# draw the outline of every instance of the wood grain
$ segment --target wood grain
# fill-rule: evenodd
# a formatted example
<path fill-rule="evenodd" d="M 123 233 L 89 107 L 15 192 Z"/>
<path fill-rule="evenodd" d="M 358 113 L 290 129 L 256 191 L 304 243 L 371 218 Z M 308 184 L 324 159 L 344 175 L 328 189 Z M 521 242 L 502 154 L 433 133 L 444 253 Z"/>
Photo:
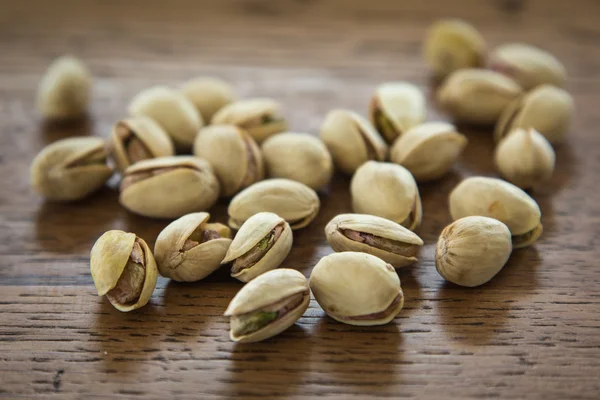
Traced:
<path fill-rule="evenodd" d="M 600 395 L 600 198 L 598 190 L 600 163 L 600 113 L 600 2 L 593 0 L 482 1 L 478 0 L 389 1 L 127 1 L 0 1 L 0 308 L 0 398 L 125 398 L 304 397 L 343 398 L 390 397 L 407 398 L 598 399 Z M 161 278 L 148 307 L 124 315 L 96 296 L 89 270 L 89 250 L 97 237 L 109 228 L 134 231 L 151 245 L 167 222 L 133 216 L 118 206 L 116 192 L 109 187 L 85 201 L 67 205 L 46 203 L 30 190 L 28 165 L 44 144 L 73 135 L 107 136 L 111 125 L 125 114 L 128 101 L 141 89 L 154 84 L 176 85 L 195 75 L 217 75 L 231 82 L 242 97 L 267 96 L 283 101 L 293 130 L 315 133 L 328 109 L 345 106 L 365 114 L 370 94 L 378 83 L 390 80 L 412 80 L 430 95 L 432 88 L 420 51 L 425 29 L 435 18 L 459 16 L 477 25 L 491 46 L 510 41 L 525 41 L 552 51 L 564 62 L 569 72 L 567 87 L 574 95 L 578 113 L 566 143 L 557 149 L 557 168 L 551 183 L 533 194 L 542 208 L 545 233 L 537 246 L 516 251 L 503 271 L 490 283 L 470 291 L 444 282 L 434 269 L 433 256 L 437 235 L 450 220 L 446 195 L 465 176 L 476 174 L 493 176 L 491 132 L 464 129 L 471 142 L 453 173 L 441 181 L 421 186 L 425 219 L 419 233 L 426 242 L 416 266 L 400 271 L 407 306 L 391 325 L 363 328 L 342 325 L 326 317 L 314 300 L 303 318 L 285 333 L 264 343 L 236 346 L 228 339 L 228 320 L 221 315 L 232 296 L 242 286 L 222 271 L 196 284 L 177 284 Z M 68 125 L 44 124 L 34 110 L 35 87 L 50 60 L 66 52 L 83 57 L 96 77 L 93 102 L 89 119 Z M 294 248 L 284 265 L 308 274 L 319 258 L 331 252 L 324 241 L 323 226 L 336 214 L 350 211 L 347 177 L 339 176 L 321 196 L 323 210 L 309 228 L 296 232 Z M 213 209 L 215 220 L 225 221 L 225 203 Z M 428 120 L 446 119 L 432 104 Z"/>

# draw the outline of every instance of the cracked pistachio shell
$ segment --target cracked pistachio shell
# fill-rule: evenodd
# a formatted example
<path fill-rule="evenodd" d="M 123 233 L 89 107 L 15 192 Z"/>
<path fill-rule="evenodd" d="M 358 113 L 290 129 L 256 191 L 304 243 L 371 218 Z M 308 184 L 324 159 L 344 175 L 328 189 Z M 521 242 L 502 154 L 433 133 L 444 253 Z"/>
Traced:
<path fill-rule="evenodd" d="M 419 236 L 401 225 L 387 219 L 371 215 L 361 214 L 340 214 L 332 219 L 325 227 L 325 233 L 327 241 L 334 251 L 338 252 L 351 251 L 368 253 L 378 257 L 396 267 L 406 266 L 418 261 L 416 256 L 423 242 Z M 368 235 L 375 238 L 376 246 L 373 242 L 352 240 L 345 232 L 349 231 L 358 233 L 362 236 Z M 385 242 L 383 246 L 378 244 Z"/>
<path fill-rule="evenodd" d="M 59 140 L 45 147 L 33 160 L 30 171 L 31 184 L 34 190 L 49 200 L 58 201 L 72 201 L 81 199 L 100 189 L 111 176 L 113 172 L 111 168 L 106 165 L 106 158 L 105 143 L 103 139 L 92 137 L 76 137 Z"/>
<path fill-rule="evenodd" d="M 433 71 L 437 78 L 443 78 L 457 70 L 465 68 L 480 67 L 484 65 L 486 54 L 486 44 L 483 38 L 477 30 L 471 25 L 464 21 L 455 19 L 448 19 L 438 21 L 431 26 L 427 34 L 424 46 L 424 51 L 426 62 Z"/>
<path fill-rule="evenodd" d="M 471 177 L 464 180 L 454 188 L 449 197 L 449 203 L 451 216 L 455 220 L 468 216 L 478 215 L 496 219 L 505 224 L 511 231 L 514 249 L 532 245 L 542 233 L 541 212 L 539 207 L 535 200 L 517 186 L 499 179 L 484 177 Z"/>
<path fill-rule="evenodd" d="M 330 153 L 337 168 L 346 174 L 352 175 L 360 165 L 370 160 L 383 161 L 387 154 L 388 149 L 387 145 L 381 136 L 375 129 L 370 122 L 355 112 L 339 109 L 329 111 L 321 127 L 320 136 Z"/>
<path fill-rule="evenodd" d="M 155 86 L 142 91 L 134 97 L 129 106 L 129 114 L 133 116 L 146 116 L 151 118 L 157 122 L 167 133 L 172 139 L 177 150 L 182 151 L 189 151 L 192 146 L 198 130 L 203 126 L 204 122 L 194 105 L 184 96 L 180 93 L 174 90 L 164 86 Z"/>
<path fill-rule="evenodd" d="M 236 100 L 236 96 L 232 87 L 226 82 L 220 79 L 212 77 L 199 77 L 186 82 L 180 92 L 193 103 L 204 121 L 209 122 L 217 111 Z"/>
<path fill-rule="evenodd" d="M 177 218 L 186 214 L 205 210 L 211 207 L 217 200 L 220 188 L 217 180 L 208 162 L 200 158 L 189 156 L 173 156 L 140 161 L 125 170 L 121 184 L 119 201 L 125 208 L 134 213 L 152 218 Z"/>
<path fill-rule="evenodd" d="M 194 144 L 194 155 L 206 159 L 211 165 L 221 185 L 221 197 L 229 197 L 252 184 L 264 178 L 264 164 L 262 155 L 258 146 L 252 138 L 245 130 L 234 125 L 210 125 L 200 130 Z"/>
<path fill-rule="evenodd" d="M 256 246 L 279 225 L 283 225 L 283 230 L 278 238 L 270 249 L 255 264 L 236 273 L 232 272 L 231 276 L 243 282 L 247 282 L 268 271 L 276 268 L 282 263 L 289 253 L 292 247 L 293 237 L 291 229 L 289 225 L 284 219 L 273 213 L 269 212 L 261 212 L 254 215 L 244 222 L 235 236 L 221 264 L 230 263 L 247 253 Z"/>
<path fill-rule="evenodd" d="M 219 223 L 208 223 L 211 215 L 203 211 L 186 215 L 174 221 L 164 228 L 157 237 L 154 249 L 154 255 L 160 275 L 181 282 L 193 282 L 203 279 L 219 268 L 231 243 L 231 232 L 229 228 Z M 203 233 L 206 229 L 219 233 L 219 238 L 203 241 Z"/>
<path fill-rule="evenodd" d="M 118 170 L 122 172 L 131 165 L 141 160 L 167 156 L 171 156 L 175 154 L 174 146 L 171 139 L 163 129 L 162 127 L 149 117 L 142 116 L 125 119 L 117 122 L 113 127 L 108 145 L 109 152 L 114 160 Z"/>
<path fill-rule="evenodd" d="M 495 128 L 495 141 L 499 141 L 510 132 L 517 128 L 533 128 L 542 134 L 552 143 L 558 143 L 562 141 L 571 122 L 574 111 L 574 103 L 572 97 L 565 90 L 549 85 L 541 85 L 511 102 L 503 112 Z"/>
<path fill-rule="evenodd" d="M 242 335 L 236 335 L 232 330 L 230 334 L 231 340 L 242 343 L 258 342 L 277 335 L 293 325 L 304 313 L 308 307 L 310 300 L 310 292 L 306 278 L 297 270 L 282 268 L 266 272 L 242 287 L 232 300 L 224 314 L 232 318 L 258 312 L 293 296 L 302 294 L 302 300 L 298 305 L 283 316 L 257 331 Z"/>
<path fill-rule="evenodd" d="M 470 216 L 455 221 L 443 230 L 437 242 L 435 259 L 437 272 L 446 280 L 461 286 L 472 287 L 481 285 L 489 281 L 503 268 L 512 253 L 511 234 L 507 226 L 496 219 L 479 216 Z"/>
<path fill-rule="evenodd" d="M 530 189 L 549 179 L 552 175 L 555 164 L 555 153 L 550 143 L 539 133 L 533 129 L 517 129 L 501 140 L 497 146 L 495 152 L 495 162 L 496 166 L 504 178 L 523 189 Z"/>
<path fill-rule="evenodd" d="M 146 305 L 155 289 L 158 273 L 156 264 L 151 251 L 144 240 L 131 233 L 118 230 L 112 230 L 104 233 L 95 243 L 91 251 L 90 260 L 90 271 L 99 296 L 106 296 L 114 307 L 123 312 L 131 311 Z M 133 270 L 127 267 L 133 259 L 132 253 L 136 244 L 139 250 L 143 268 L 143 274 L 138 270 Z M 122 303 L 117 300 L 122 296 L 133 299 L 126 303 Z"/>
<path fill-rule="evenodd" d="M 212 124 L 229 124 L 236 125 L 246 130 L 254 139 L 257 143 L 261 143 L 269 137 L 275 134 L 285 131 L 287 128 L 287 123 L 281 113 L 281 105 L 273 99 L 261 98 L 238 100 L 220 109 L 213 117 L 211 121 Z"/>
<path fill-rule="evenodd" d="M 490 68 L 508 76 L 518 83 L 523 89 L 528 90 L 543 84 L 549 84 L 561 87 L 564 85 L 566 73 L 565 67 L 550 53 L 534 46 L 520 43 L 512 43 L 500 46 L 493 51 L 490 55 Z"/>
<path fill-rule="evenodd" d="M 457 132 L 454 125 L 442 122 L 430 122 L 415 127 L 407 132 L 394 143 L 390 153 L 391 161 L 405 167 L 411 172 L 417 182 L 424 182 L 439 179 L 450 170 L 468 143 L 467 137 Z"/>
<path fill-rule="evenodd" d="M 522 95 L 522 90 L 518 84 L 506 76 L 494 71 L 478 69 L 462 69 L 451 74 L 442 84 L 437 93 L 437 99 L 441 107 L 457 121 L 480 125 L 492 125 L 496 123 L 504 109 L 508 106 L 510 102 Z"/>
<path fill-rule="evenodd" d="M 380 85 L 376 90 L 370 102 L 370 118 L 372 123 L 378 131 L 389 144 L 393 143 L 398 137 L 403 135 L 409 129 L 423 122 L 426 114 L 426 103 L 425 98 L 421 90 L 415 85 L 405 82 L 391 82 Z"/>
<path fill-rule="evenodd" d="M 91 74 L 85 65 L 78 59 L 72 56 L 62 56 L 52 62 L 41 81 L 38 88 L 36 103 L 38 109 L 44 118 L 51 119 L 68 119 L 80 117 L 86 113 L 91 94 L 92 84 Z"/>
<path fill-rule="evenodd" d="M 254 184 L 237 194 L 232 200 L 228 208 L 229 219 L 228 224 L 234 229 L 239 229 L 244 222 L 256 213 L 263 212 L 272 212 L 286 220 L 294 230 L 307 226 L 316 216 L 320 207 L 320 201 L 315 191 L 302 183 L 286 179 L 268 179 Z"/>
<path fill-rule="evenodd" d="M 284 133 L 271 137 L 262 144 L 262 151 L 267 169 L 268 176 L 274 178 L 285 178 L 300 182 L 315 190 L 319 190 L 330 182 L 333 172 L 333 164 L 331 156 L 325 145 L 319 138 L 309 134 L 301 133 Z"/>
<path fill-rule="evenodd" d="M 382 325 L 391 321 L 402 309 L 404 300 L 399 278 L 394 268 L 379 258 L 369 254 L 357 252 L 341 252 L 331 254 L 322 258 L 313 269 L 309 281 L 311 290 L 317 302 L 330 317 L 340 322 L 352 325 L 363 326 Z"/>
<path fill-rule="evenodd" d="M 381 162 L 369 161 L 361 166 L 354 175 L 351 181 L 350 189 L 352 200 L 352 206 L 355 213 L 375 215 L 394 221 L 413 231 L 419 227 L 422 217 L 422 207 L 418 187 L 411 173 L 405 168 L 399 165 Z"/>

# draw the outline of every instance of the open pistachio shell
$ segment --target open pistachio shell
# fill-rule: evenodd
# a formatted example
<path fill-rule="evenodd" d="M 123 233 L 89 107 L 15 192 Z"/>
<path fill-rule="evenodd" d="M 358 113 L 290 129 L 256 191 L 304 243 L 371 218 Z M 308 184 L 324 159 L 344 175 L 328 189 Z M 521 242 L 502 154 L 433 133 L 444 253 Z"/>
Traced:
<path fill-rule="evenodd" d="M 181 93 L 192 102 L 205 122 L 210 122 L 214 114 L 220 109 L 236 100 L 236 96 L 232 87 L 226 82 L 220 79 L 212 77 L 199 77 L 186 82 L 182 88 Z"/>

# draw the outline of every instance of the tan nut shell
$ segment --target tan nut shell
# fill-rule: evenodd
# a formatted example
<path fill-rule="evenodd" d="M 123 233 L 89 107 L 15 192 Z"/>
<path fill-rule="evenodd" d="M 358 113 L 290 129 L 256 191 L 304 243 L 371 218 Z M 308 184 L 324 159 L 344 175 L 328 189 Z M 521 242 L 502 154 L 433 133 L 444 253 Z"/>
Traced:
<path fill-rule="evenodd" d="M 72 201 L 81 199 L 100 189 L 111 176 L 113 172 L 102 160 L 86 165 L 72 166 L 73 164 L 90 159 L 96 159 L 106 157 L 104 140 L 93 137 L 76 137 L 59 140 L 45 147 L 33 160 L 30 171 L 31 184 L 34 190 L 49 200 L 58 201 Z"/>
<path fill-rule="evenodd" d="M 294 230 L 307 226 L 316 216 L 320 207 L 320 201 L 315 191 L 301 183 L 287 179 L 269 179 L 254 184 L 237 194 L 232 200 L 228 208 L 229 219 L 228 224 L 234 229 L 239 229 L 243 222 L 255 214 L 261 212 L 272 212 L 286 220 Z"/>
<path fill-rule="evenodd" d="M 390 154 L 391 161 L 405 167 L 411 172 L 417 182 L 424 182 L 439 179 L 449 171 L 468 143 L 467 137 L 457 132 L 454 125 L 442 122 L 430 122 L 412 128 L 396 141 L 392 147 Z"/>
<path fill-rule="evenodd" d="M 342 252 L 328 255 L 322 258 L 313 269 L 309 281 L 310 288 L 317 302 L 329 316 L 340 322 L 352 325 L 365 326 L 380 325 L 388 323 L 399 313 L 403 305 L 403 298 L 399 278 L 394 268 L 382 260 L 370 254 L 355 252 Z M 385 311 L 399 294 L 402 298 L 398 306 L 388 317 L 374 320 L 350 320 L 345 317 L 352 317 L 368 315 Z"/>
<path fill-rule="evenodd" d="M 379 161 L 383 161 L 387 154 L 388 148 L 386 143 L 370 122 L 358 114 L 352 111 L 337 109 L 329 112 L 326 117 L 321 127 L 320 136 L 330 152 L 336 166 L 340 170 L 345 174 L 352 175 L 358 167 L 369 160 L 368 147 L 372 148 L 374 153 L 373 159 Z"/>
<path fill-rule="evenodd" d="M 216 112 L 225 106 L 235 101 L 237 97 L 232 87 L 226 82 L 220 79 L 212 77 L 198 77 L 185 83 L 180 92 L 191 101 L 201 115 L 202 119 L 208 123 Z"/>

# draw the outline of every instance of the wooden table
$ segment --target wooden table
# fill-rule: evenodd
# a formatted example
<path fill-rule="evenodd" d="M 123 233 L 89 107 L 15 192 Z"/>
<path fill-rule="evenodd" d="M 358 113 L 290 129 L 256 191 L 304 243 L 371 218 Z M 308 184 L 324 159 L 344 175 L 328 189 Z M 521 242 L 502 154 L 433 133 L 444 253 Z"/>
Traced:
<path fill-rule="evenodd" d="M 294 397 L 363 398 L 372 396 L 417 398 L 598 399 L 600 395 L 600 204 L 599 187 L 600 1 L 484 1 L 476 0 L 394 1 L 164 1 L 1 1 L 0 5 L 0 191 L 0 398 L 129 398 Z M 566 143 L 557 149 L 557 167 L 551 182 L 533 194 L 543 210 L 544 236 L 536 246 L 515 252 L 502 272 L 482 288 L 468 289 L 445 283 L 434 269 L 433 255 L 438 234 L 450 221 L 446 195 L 465 175 L 496 175 L 491 160 L 493 145 L 489 132 L 464 129 L 471 142 L 455 171 L 441 181 L 420 186 L 425 213 L 419 233 L 426 242 L 417 265 L 399 271 L 407 305 L 393 323 L 368 329 L 343 325 L 326 317 L 315 301 L 295 326 L 276 338 L 254 345 L 236 345 L 229 340 L 224 308 L 241 285 L 222 271 L 196 284 L 177 284 L 161 278 L 149 305 L 133 313 L 120 313 L 96 295 L 89 271 L 89 250 L 98 236 L 108 229 L 132 230 L 151 244 L 167 222 L 134 216 L 118 206 L 116 190 L 106 189 L 84 201 L 67 205 L 47 203 L 30 190 L 28 166 L 36 153 L 49 142 L 76 135 L 107 136 L 113 122 L 126 115 L 126 104 L 140 90 L 154 84 L 176 85 L 195 75 L 217 75 L 231 82 L 242 97 L 269 96 L 284 102 L 292 130 L 316 133 L 326 112 L 333 107 L 351 108 L 364 114 L 374 86 L 388 80 L 410 80 L 431 95 L 432 86 L 420 52 L 427 25 L 446 15 L 464 18 L 477 25 L 490 45 L 523 40 L 556 53 L 569 70 L 567 87 L 574 95 L 578 113 Z M 89 120 L 66 126 L 42 123 L 34 108 L 35 87 L 51 59 L 64 53 L 74 53 L 87 62 L 95 77 L 94 95 Z M 322 210 L 310 227 L 295 233 L 295 246 L 284 264 L 309 276 L 312 266 L 330 251 L 323 238 L 323 227 L 335 214 L 351 211 L 347 178 L 339 175 L 321 196 Z M 214 209 L 214 219 L 225 221 L 225 202 Z M 427 120 L 446 118 L 432 106 Z"/>

